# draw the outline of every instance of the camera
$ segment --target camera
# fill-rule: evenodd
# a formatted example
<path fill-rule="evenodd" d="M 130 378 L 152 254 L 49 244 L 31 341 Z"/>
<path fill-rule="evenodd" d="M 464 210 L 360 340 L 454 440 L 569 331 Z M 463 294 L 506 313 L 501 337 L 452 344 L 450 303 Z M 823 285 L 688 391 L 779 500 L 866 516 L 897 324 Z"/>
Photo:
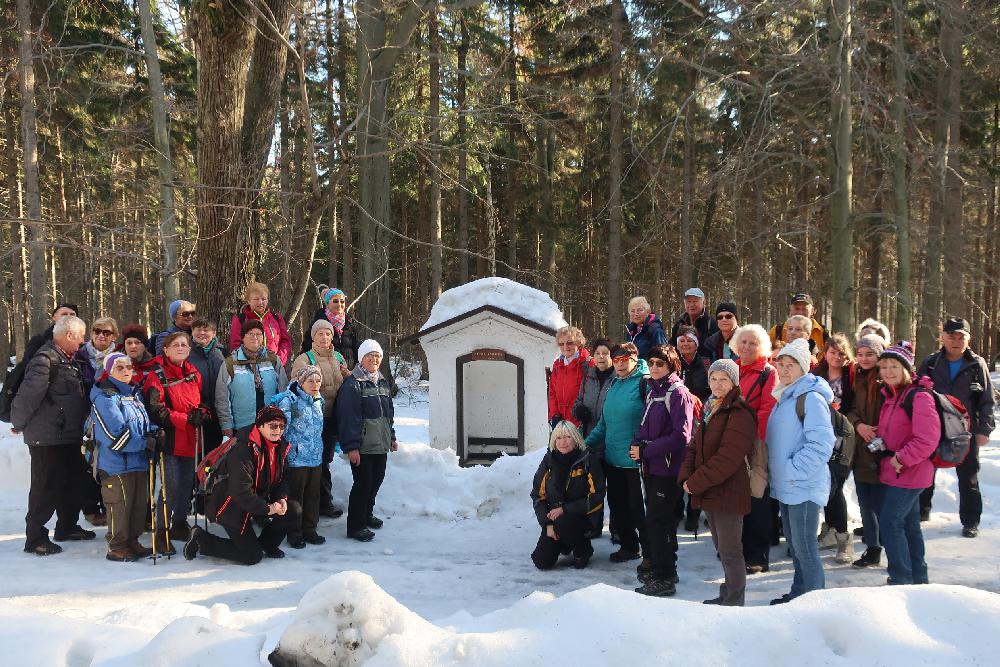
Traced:
<path fill-rule="evenodd" d="M 871 441 L 867 445 L 868 450 L 873 453 L 886 452 L 885 442 L 882 438 L 877 436 Z"/>

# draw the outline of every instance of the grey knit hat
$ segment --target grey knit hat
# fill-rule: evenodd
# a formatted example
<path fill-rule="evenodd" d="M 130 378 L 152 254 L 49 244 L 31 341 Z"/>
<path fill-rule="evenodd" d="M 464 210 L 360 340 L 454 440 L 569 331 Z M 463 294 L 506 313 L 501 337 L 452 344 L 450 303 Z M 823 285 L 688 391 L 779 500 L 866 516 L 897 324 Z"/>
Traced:
<path fill-rule="evenodd" d="M 739 367 L 736 362 L 731 359 L 726 358 L 714 361 L 709 368 L 709 377 L 714 372 L 723 372 L 727 374 L 735 386 L 739 386 Z"/>
<path fill-rule="evenodd" d="M 325 329 L 329 329 L 331 333 L 335 333 L 333 325 L 329 321 L 324 318 L 322 318 L 313 323 L 310 331 L 311 337 L 315 338 L 319 330 Z"/>
<path fill-rule="evenodd" d="M 882 337 L 875 334 L 866 334 L 858 339 L 855 345 L 855 349 L 867 348 L 872 350 L 876 356 L 880 356 L 885 350 L 887 346 L 887 342 Z"/>
<path fill-rule="evenodd" d="M 311 377 L 315 375 L 319 376 L 322 380 L 322 371 L 317 365 L 305 365 L 296 370 L 293 377 L 294 379 L 300 386 Z"/>

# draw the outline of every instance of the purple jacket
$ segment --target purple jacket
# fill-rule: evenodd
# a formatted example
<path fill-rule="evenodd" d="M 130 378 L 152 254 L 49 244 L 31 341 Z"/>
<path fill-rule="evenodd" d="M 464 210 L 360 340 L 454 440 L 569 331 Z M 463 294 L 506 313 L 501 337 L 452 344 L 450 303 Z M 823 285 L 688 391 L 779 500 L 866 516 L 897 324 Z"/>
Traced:
<path fill-rule="evenodd" d="M 640 452 L 647 474 L 677 477 L 693 434 L 694 404 L 692 395 L 675 373 L 658 380 L 646 379 L 648 389 L 643 421 L 634 439 L 635 443 L 646 442 Z"/>

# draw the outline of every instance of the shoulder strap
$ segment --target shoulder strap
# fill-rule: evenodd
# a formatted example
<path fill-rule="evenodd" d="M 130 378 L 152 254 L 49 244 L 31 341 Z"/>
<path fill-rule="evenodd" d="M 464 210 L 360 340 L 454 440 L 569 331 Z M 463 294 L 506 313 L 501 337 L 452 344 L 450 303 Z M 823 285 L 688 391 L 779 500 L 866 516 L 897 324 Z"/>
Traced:
<path fill-rule="evenodd" d="M 748 403 L 753 399 L 757 397 L 753 395 L 754 390 L 758 390 L 758 395 L 762 394 L 765 385 L 770 376 L 771 370 L 766 365 L 760 374 L 748 391 L 745 399 Z"/>
<path fill-rule="evenodd" d="M 804 424 L 805 412 L 805 408 L 806 392 L 798 396 L 796 400 L 796 413 L 800 422 Z"/>
<path fill-rule="evenodd" d="M 152 369 L 161 385 L 162 391 L 162 399 L 165 406 L 172 411 L 172 402 L 170 398 L 167 389 L 170 386 L 163 370 L 161 366 L 157 364 Z"/>
<path fill-rule="evenodd" d="M 913 415 L 913 405 L 914 397 L 917 392 L 924 392 L 933 393 L 926 388 L 918 386 L 913 386 L 908 389 L 901 402 L 900 406 L 912 421 Z"/>
<path fill-rule="evenodd" d="M 315 355 L 312 350 L 310 350 L 305 353 L 310 364 L 311 365 L 316 365 L 316 359 Z"/>
<path fill-rule="evenodd" d="M 234 378 L 234 360 L 232 355 L 225 357 L 225 365 L 230 379 Z"/>
<path fill-rule="evenodd" d="M 239 323 L 240 323 L 241 329 L 244 327 L 246 320 L 246 315 L 241 310 L 237 315 Z"/>

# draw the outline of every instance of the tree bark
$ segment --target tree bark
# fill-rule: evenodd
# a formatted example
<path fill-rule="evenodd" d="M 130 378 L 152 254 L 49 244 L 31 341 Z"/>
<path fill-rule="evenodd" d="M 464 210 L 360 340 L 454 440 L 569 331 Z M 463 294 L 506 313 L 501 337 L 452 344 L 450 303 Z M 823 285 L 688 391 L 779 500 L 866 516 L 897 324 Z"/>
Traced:
<path fill-rule="evenodd" d="M 831 0 L 829 16 L 831 63 L 836 75 L 832 96 L 831 141 L 832 154 L 831 205 L 831 246 L 832 250 L 831 275 L 833 305 L 832 321 L 833 331 L 853 331 L 855 322 L 855 254 L 853 234 L 852 205 L 853 172 L 852 157 L 852 103 L 851 94 L 852 46 L 852 0 Z"/>
<path fill-rule="evenodd" d="M 907 77 L 905 41 L 905 28 L 907 21 L 907 0 L 892 0 L 894 39 L 893 64 L 893 94 L 890 110 L 893 125 L 892 144 L 892 175 L 894 224 L 896 232 L 896 249 L 897 259 L 896 282 L 897 292 L 894 330 L 898 338 L 909 340 L 913 332 L 913 294 L 911 282 L 911 253 L 909 237 L 910 227 L 908 212 L 909 193 L 907 172 L 908 156 L 905 136 L 907 97 L 906 81 Z"/>
<path fill-rule="evenodd" d="M 30 318 L 32 331 L 44 328 L 48 313 L 53 305 L 48 277 L 45 247 L 45 233 L 42 221 L 41 199 L 38 170 L 37 130 L 34 98 L 35 92 L 35 80 L 33 66 L 33 32 L 31 22 L 31 0 L 17 0 L 16 10 L 20 36 L 18 67 L 21 99 L 22 155 L 24 178 L 24 195 L 26 207 L 29 248 L 28 296 L 30 304 Z"/>
<path fill-rule="evenodd" d="M 469 32 L 466 14 L 463 10 L 459 18 L 460 40 L 457 50 L 457 87 L 456 100 L 458 107 L 458 160 L 457 245 L 462 251 L 458 254 L 459 271 L 459 284 L 464 284 L 470 280 L 469 255 L 463 251 L 468 250 L 469 239 L 468 191 L 469 187 L 467 143 L 468 139 L 467 95 L 468 79 L 467 74 L 469 46 Z"/>
<path fill-rule="evenodd" d="M 142 39 L 148 79 L 154 131 L 154 144 L 156 151 L 156 161 L 159 178 L 160 204 L 160 219 L 159 230 L 163 253 L 163 266 L 161 273 L 164 294 L 167 304 L 179 298 L 179 284 L 177 250 L 176 214 L 173 184 L 174 179 L 166 102 L 149 0 L 137 0 L 137 7 L 141 22 Z"/>
<path fill-rule="evenodd" d="M 623 132 L 623 72 L 622 45 L 626 18 L 623 0 L 612 0 L 611 33 L 610 105 L 609 190 L 608 282 L 607 286 L 608 302 L 605 331 L 614 331 L 614 323 L 622 318 L 624 313 L 622 275 L 622 235 L 623 212 L 622 208 Z"/>
<path fill-rule="evenodd" d="M 442 228 L 441 195 L 442 164 L 440 147 L 441 143 L 440 126 L 440 97 L 441 93 L 440 70 L 440 40 L 437 8 L 431 8 L 428 23 L 430 52 L 429 59 L 429 136 L 430 146 L 429 150 L 431 178 L 429 210 L 431 238 L 431 269 L 430 300 L 431 304 L 436 302 L 442 291 Z"/>
<path fill-rule="evenodd" d="M 687 70 L 687 87 L 686 91 L 683 154 L 683 206 L 681 212 L 680 234 L 681 238 L 680 261 L 680 282 L 684 289 L 695 286 L 692 282 L 692 219 L 694 206 L 695 178 L 694 151 L 695 137 L 694 126 L 696 102 L 695 93 L 698 77 L 697 69 L 690 66 Z"/>

